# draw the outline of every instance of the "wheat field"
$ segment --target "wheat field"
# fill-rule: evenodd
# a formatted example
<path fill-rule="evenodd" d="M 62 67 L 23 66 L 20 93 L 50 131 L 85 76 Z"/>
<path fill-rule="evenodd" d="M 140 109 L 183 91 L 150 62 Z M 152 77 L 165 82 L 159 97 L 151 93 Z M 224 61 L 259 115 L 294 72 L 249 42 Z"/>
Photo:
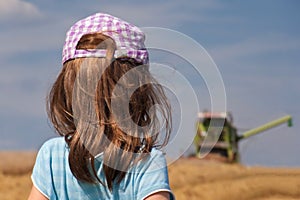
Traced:
<path fill-rule="evenodd" d="M 212 161 L 208 161 L 191 158 L 181 158 L 169 166 L 169 174 L 171 187 L 175 194 L 177 200 L 183 200 L 258 200 L 300 200 L 300 169 L 292 168 L 277 168 L 255 167 L 247 167 L 237 164 L 229 164 Z M 36 154 L 35 152 L 0 152 L 0 200 L 16 200 L 27 199 L 32 184 L 30 178 L 32 168 Z"/>

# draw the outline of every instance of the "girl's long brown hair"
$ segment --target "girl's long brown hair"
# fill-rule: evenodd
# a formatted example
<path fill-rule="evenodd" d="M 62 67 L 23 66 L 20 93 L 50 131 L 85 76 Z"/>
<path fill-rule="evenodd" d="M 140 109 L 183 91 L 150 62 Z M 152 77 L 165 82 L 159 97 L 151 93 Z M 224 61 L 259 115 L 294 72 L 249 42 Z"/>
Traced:
<path fill-rule="evenodd" d="M 87 34 L 83 36 L 77 45 L 77 49 L 106 49 L 107 53 L 105 58 L 77 58 L 66 62 L 63 67 L 49 94 L 47 102 L 47 111 L 55 129 L 60 135 L 65 137 L 65 140 L 69 147 L 69 162 L 70 168 L 73 174 L 78 180 L 90 183 L 95 183 L 99 182 L 112 190 L 114 183 L 120 183 L 125 176 L 127 171 L 134 162 L 142 159 L 150 152 L 153 146 L 162 147 L 167 144 L 171 130 L 171 111 L 170 106 L 163 89 L 161 85 L 157 83 L 150 73 L 147 65 L 140 67 L 142 63 L 138 62 L 131 58 L 125 57 L 114 59 L 112 58 L 117 47 L 112 39 L 100 33 Z M 130 116 L 130 120 L 124 119 L 121 127 L 119 122 L 113 114 L 112 100 L 117 99 L 119 113 L 125 113 L 128 109 Z M 103 152 L 103 169 L 106 180 L 101 180 L 97 177 L 97 173 L 95 167 L 95 155 Z M 124 78 L 126 73 L 138 68 L 128 78 Z M 117 86 L 121 88 L 124 88 L 114 95 L 113 91 Z M 84 81 L 77 83 L 79 76 L 82 76 Z M 153 111 L 156 105 L 159 105 L 159 111 L 160 115 L 158 117 L 158 109 Z M 134 88 L 134 92 L 128 92 L 130 88 Z M 135 126 L 128 122 L 134 122 Z M 159 134 L 164 136 L 158 138 Z M 162 130 L 159 126 L 163 125 Z M 125 101 L 129 98 L 129 102 Z"/>

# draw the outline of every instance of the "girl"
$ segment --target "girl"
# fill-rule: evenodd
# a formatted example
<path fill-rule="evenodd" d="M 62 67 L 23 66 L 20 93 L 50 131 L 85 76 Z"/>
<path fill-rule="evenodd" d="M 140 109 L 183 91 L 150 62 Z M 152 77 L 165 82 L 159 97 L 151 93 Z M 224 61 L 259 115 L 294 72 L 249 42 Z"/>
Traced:
<path fill-rule="evenodd" d="M 49 94 L 48 101 L 48 114 L 57 132 L 63 137 L 53 138 L 43 144 L 38 153 L 32 175 L 33 186 L 28 200 L 62 199 L 119 199 L 124 200 L 128 199 L 165 200 L 174 198 L 169 186 L 166 162 L 163 153 L 157 149 L 166 145 L 171 131 L 171 118 L 170 107 L 161 85 L 158 84 L 149 72 L 148 53 L 144 45 L 145 35 L 139 28 L 111 15 L 98 13 L 76 22 L 68 31 L 63 51 L 63 67 Z"/>

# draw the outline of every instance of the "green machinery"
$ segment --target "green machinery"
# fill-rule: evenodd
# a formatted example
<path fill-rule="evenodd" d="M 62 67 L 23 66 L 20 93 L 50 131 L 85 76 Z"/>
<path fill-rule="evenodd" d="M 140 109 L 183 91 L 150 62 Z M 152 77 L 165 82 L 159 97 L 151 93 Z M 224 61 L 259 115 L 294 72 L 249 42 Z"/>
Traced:
<path fill-rule="evenodd" d="M 220 112 L 222 113 L 216 113 L 204 112 L 198 114 L 197 129 L 197 133 L 194 142 L 196 149 L 196 157 L 203 157 L 200 155 L 203 151 L 212 154 L 217 154 L 225 157 L 228 162 L 236 162 L 239 160 L 238 143 L 240 141 L 282 124 L 287 122 L 289 127 L 293 126 L 292 125 L 292 117 L 288 115 L 255 128 L 245 132 L 241 135 L 237 135 L 237 129 L 232 123 L 232 117 L 230 113 Z"/>

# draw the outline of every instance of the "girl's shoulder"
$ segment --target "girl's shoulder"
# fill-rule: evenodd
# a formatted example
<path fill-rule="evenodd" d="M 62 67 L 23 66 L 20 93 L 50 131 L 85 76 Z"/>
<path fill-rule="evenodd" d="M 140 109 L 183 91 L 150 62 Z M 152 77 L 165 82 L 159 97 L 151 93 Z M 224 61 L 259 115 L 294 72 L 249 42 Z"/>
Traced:
<path fill-rule="evenodd" d="M 65 138 L 63 137 L 56 137 L 49 139 L 45 142 L 44 143 L 42 146 L 42 147 L 46 146 L 46 147 L 61 146 L 65 146 L 66 142 L 65 143 Z"/>
<path fill-rule="evenodd" d="M 133 169 L 134 172 L 143 173 L 153 172 L 163 170 L 167 167 L 167 164 L 165 156 L 163 152 L 162 151 L 155 148 L 152 148 L 151 152 L 141 160 L 137 163 Z"/>
<path fill-rule="evenodd" d="M 58 154 L 62 155 L 62 152 L 64 152 L 68 150 L 68 147 L 65 141 L 64 137 L 54 137 L 56 138 L 52 138 L 43 143 L 43 144 L 40 148 L 38 154 L 42 154 L 46 155 L 51 156 Z"/>
<path fill-rule="evenodd" d="M 65 138 L 63 137 L 56 137 L 49 139 L 45 142 L 44 143 L 41 148 L 50 148 L 65 147 L 66 145 Z"/>

